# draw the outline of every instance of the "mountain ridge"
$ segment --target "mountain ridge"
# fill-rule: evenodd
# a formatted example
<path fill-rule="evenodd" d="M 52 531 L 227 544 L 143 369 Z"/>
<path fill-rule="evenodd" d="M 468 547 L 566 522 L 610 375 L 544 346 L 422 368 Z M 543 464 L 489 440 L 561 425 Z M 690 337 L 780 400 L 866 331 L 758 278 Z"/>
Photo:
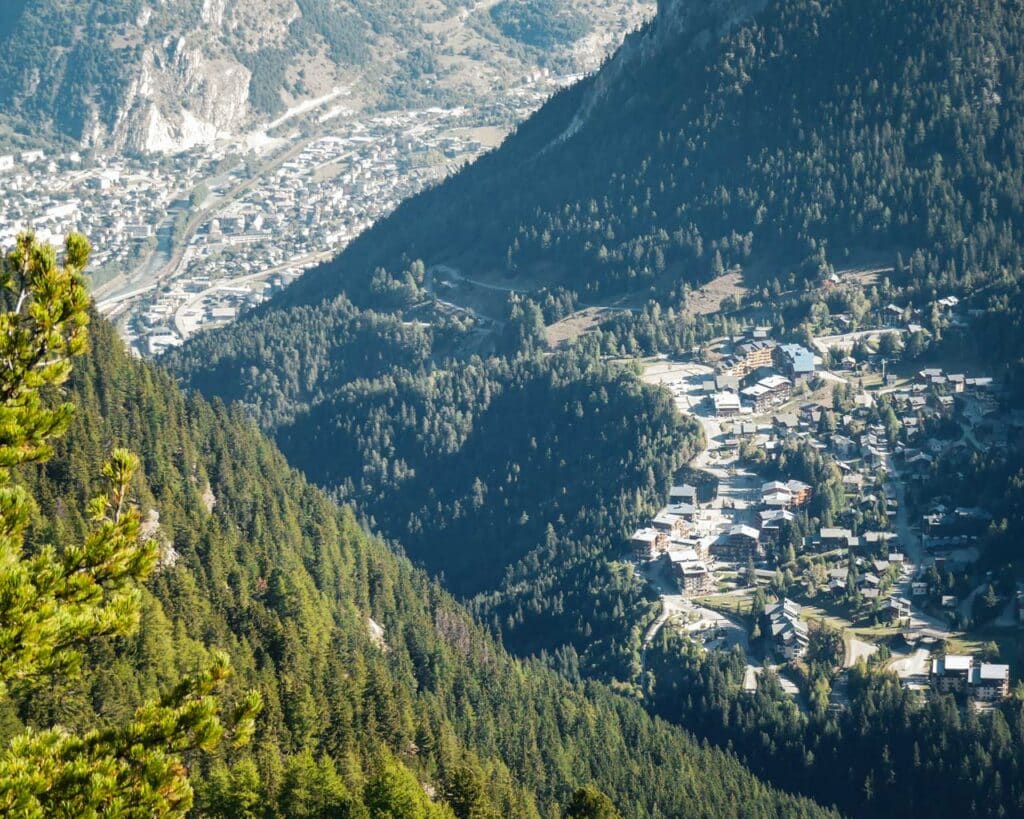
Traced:
<path fill-rule="evenodd" d="M 696 47 L 689 32 L 716 31 L 674 4 L 662 4 L 663 14 L 627 40 L 603 71 L 556 95 L 501 146 L 437 188 L 411 199 L 278 299 L 278 306 L 315 303 L 340 291 L 357 294 L 377 267 L 396 272 L 415 259 L 459 268 L 470 279 L 500 279 L 516 289 L 566 288 L 590 304 L 610 303 L 624 295 L 676 304 L 683 291 L 731 269 L 749 271 L 752 285 L 793 273 L 804 279 L 864 257 L 907 260 L 918 251 L 934 269 L 978 277 L 1019 260 L 1012 241 L 1024 222 L 1015 189 L 1023 171 L 1013 146 L 1021 128 L 1021 84 L 1015 58 L 1023 27 L 1016 11 L 990 0 L 981 7 L 959 3 L 940 17 L 925 3 L 897 5 L 881 0 L 861 9 L 846 1 L 823 5 L 793 0 L 770 4 L 706 3 L 710 18 L 730 20 L 724 34 Z"/>

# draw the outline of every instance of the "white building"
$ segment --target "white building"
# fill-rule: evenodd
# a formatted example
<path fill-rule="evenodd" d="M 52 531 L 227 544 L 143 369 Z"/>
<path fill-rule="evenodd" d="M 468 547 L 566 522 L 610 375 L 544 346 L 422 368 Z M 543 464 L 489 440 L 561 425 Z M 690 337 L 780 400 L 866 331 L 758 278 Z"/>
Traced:
<path fill-rule="evenodd" d="M 732 392 L 719 392 L 713 398 L 716 415 L 720 417 L 731 417 L 739 414 L 741 410 L 741 404 L 739 394 Z"/>

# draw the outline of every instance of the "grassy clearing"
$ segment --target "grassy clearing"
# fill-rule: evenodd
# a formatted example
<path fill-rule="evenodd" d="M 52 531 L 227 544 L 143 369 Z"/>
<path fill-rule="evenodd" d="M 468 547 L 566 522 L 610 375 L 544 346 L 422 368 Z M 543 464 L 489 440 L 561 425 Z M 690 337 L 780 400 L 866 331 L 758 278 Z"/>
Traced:
<path fill-rule="evenodd" d="M 748 617 L 751 613 L 751 593 L 730 593 L 726 594 L 711 595 L 695 598 L 694 602 L 703 607 L 726 614 L 742 617 Z"/>
<path fill-rule="evenodd" d="M 955 636 L 948 640 L 946 650 L 950 653 L 977 654 L 982 651 L 986 643 L 994 642 L 999 647 L 999 659 L 1011 666 L 1012 679 L 1019 679 L 1024 673 L 1024 630 L 1017 627 L 1002 627 L 989 625 L 972 630 L 965 634 Z"/>

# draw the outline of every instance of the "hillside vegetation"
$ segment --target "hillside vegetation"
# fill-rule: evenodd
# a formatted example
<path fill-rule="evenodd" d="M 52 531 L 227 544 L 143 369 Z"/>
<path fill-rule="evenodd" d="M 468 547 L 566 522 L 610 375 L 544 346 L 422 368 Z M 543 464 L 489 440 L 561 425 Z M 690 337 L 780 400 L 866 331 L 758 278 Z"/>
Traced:
<path fill-rule="evenodd" d="M 26 690 L 1 701 L 5 739 L 25 726 L 91 727 L 126 714 L 193 667 L 214 646 L 227 652 L 236 671 L 227 695 L 255 686 L 265 701 L 251 749 L 225 749 L 190 766 L 204 815 L 375 816 L 555 816 L 577 788 L 592 781 L 628 816 L 816 815 L 817 809 L 764 787 L 726 754 L 700 748 L 687 734 L 648 717 L 639 706 L 594 685 L 574 685 L 538 665 L 514 661 L 439 588 L 359 527 L 352 516 L 309 485 L 237 411 L 183 396 L 164 373 L 129 357 L 106 323 L 94 323 L 92 352 L 76 366 L 69 397 L 78 409 L 66 436 L 49 464 L 22 472 L 21 481 L 40 503 L 29 541 L 65 543 L 87 529 L 81 513 L 111 446 L 127 444 L 139 454 L 143 468 L 132 489 L 149 532 L 160 545 L 160 567 L 144 591 L 141 628 L 131 637 L 97 643 L 91 648 L 82 681 Z"/>
<path fill-rule="evenodd" d="M 471 334 L 457 319 L 427 328 L 402 323 L 393 314 L 360 310 L 343 297 L 321 308 L 268 314 L 260 332 L 223 344 L 212 334 L 170 360 L 199 390 L 238 402 L 273 433 L 292 465 L 357 509 L 416 561 L 443 578 L 448 589 L 474 602 L 478 614 L 520 652 L 570 652 L 570 665 L 624 681 L 634 678 L 644 624 L 654 616 L 654 605 L 630 568 L 618 562 L 626 536 L 666 496 L 673 473 L 702 443 L 696 425 L 680 419 L 665 394 L 640 385 L 633 375 L 600 363 L 594 350 L 549 358 L 537 351 L 461 359 L 445 354 Z M 274 355 L 276 366 L 265 367 L 266 355 Z"/>
<path fill-rule="evenodd" d="M 366 277 L 378 265 L 397 272 L 411 258 L 452 264 L 472 276 L 497 277 L 525 289 L 560 284 L 590 300 L 624 292 L 666 298 L 737 265 L 753 276 L 807 274 L 865 258 L 904 259 L 911 279 L 943 278 L 975 285 L 1020 262 L 1022 164 L 1019 151 L 1024 83 L 1020 62 L 1024 16 L 1019 6 L 997 0 L 935 4 L 930 2 L 781 0 L 767 5 L 728 3 L 664 3 L 657 19 L 627 41 L 604 70 L 557 96 L 498 150 L 439 187 L 407 202 L 334 261 L 307 277 L 286 298 L 311 304 Z"/>

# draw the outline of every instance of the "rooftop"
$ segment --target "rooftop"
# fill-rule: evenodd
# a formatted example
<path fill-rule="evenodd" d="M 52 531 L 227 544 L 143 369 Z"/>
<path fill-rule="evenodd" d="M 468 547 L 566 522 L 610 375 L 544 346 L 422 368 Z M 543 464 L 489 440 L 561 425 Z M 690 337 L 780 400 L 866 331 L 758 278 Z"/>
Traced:
<path fill-rule="evenodd" d="M 944 658 L 944 669 L 947 671 L 967 671 L 972 667 L 973 657 L 966 655 L 951 655 L 947 654 Z"/>
<path fill-rule="evenodd" d="M 797 344 L 785 344 L 780 346 L 781 351 L 789 360 L 794 371 L 798 373 L 808 373 L 813 372 L 815 368 L 813 353 L 801 345 Z"/>
<path fill-rule="evenodd" d="M 979 670 L 979 676 L 981 680 L 1001 681 L 1005 680 L 1009 675 L 1009 665 L 1003 664 L 981 663 Z"/>

